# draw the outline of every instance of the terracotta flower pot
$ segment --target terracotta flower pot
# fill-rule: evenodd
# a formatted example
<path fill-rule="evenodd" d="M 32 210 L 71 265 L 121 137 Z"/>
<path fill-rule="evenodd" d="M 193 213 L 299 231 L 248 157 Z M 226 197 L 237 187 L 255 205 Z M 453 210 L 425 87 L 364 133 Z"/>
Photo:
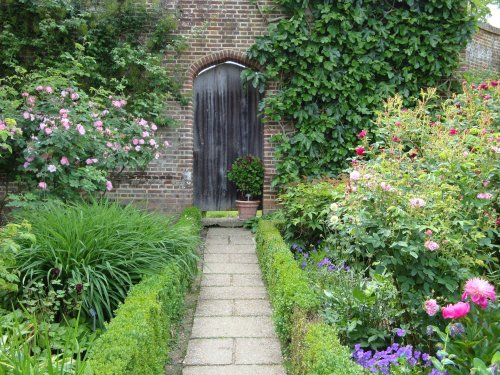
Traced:
<path fill-rule="evenodd" d="M 236 207 L 238 208 L 239 216 L 239 220 L 246 220 L 252 218 L 256 216 L 257 210 L 260 204 L 260 201 L 248 201 L 236 200 Z"/>

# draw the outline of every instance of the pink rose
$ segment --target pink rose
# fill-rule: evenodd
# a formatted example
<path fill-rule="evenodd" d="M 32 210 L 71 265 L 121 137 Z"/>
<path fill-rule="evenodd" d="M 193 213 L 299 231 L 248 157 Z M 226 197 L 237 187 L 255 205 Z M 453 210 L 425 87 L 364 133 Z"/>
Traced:
<path fill-rule="evenodd" d="M 365 151 L 366 151 L 364 147 L 359 147 L 355 149 L 356 154 L 359 156 L 363 156 L 365 155 Z"/>
<path fill-rule="evenodd" d="M 481 194 L 480 192 L 477 196 L 478 199 L 489 200 L 490 200 L 494 197 L 493 196 L 491 193 L 483 192 Z"/>
<path fill-rule="evenodd" d="M 45 89 L 46 92 L 50 94 L 53 93 L 53 88 L 50 86 L 46 86 Z"/>
<path fill-rule="evenodd" d="M 158 129 L 156 125 L 154 124 L 152 124 L 151 127 L 152 130 L 155 131 Z"/>
<path fill-rule="evenodd" d="M 435 251 L 439 249 L 439 244 L 433 241 L 429 240 L 427 241 L 425 241 L 424 245 L 427 249 L 431 251 Z"/>
<path fill-rule="evenodd" d="M 40 181 L 42 182 L 39 182 L 38 187 L 43 190 L 46 190 L 47 189 L 47 185 L 44 181 Z"/>
<path fill-rule="evenodd" d="M 80 135 L 84 135 L 86 131 L 85 132 L 85 128 L 80 124 L 77 124 L 76 128 Z"/>
<path fill-rule="evenodd" d="M 411 199 L 410 200 L 410 205 L 415 208 L 420 207 L 426 206 L 424 205 L 426 204 L 425 200 L 424 200 L 420 198 L 413 198 Z"/>
<path fill-rule="evenodd" d="M 60 164 L 63 165 L 68 166 L 69 164 L 69 159 L 65 156 L 63 156 L 60 160 Z"/>
<path fill-rule="evenodd" d="M 458 130 L 454 128 L 452 128 L 449 132 L 450 135 L 456 135 L 458 132 Z"/>
<path fill-rule="evenodd" d="M 439 305 L 438 305 L 436 300 L 434 299 L 430 299 L 425 301 L 425 309 L 426 313 L 430 316 L 434 316 L 439 310 Z"/>
<path fill-rule="evenodd" d="M 151 146 L 155 146 L 156 145 L 156 141 L 153 139 L 151 139 L 150 138 L 149 143 Z"/>
<path fill-rule="evenodd" d="M 48 164 L 47 170 L 51 173 L 57 172 L 56 171 L 57 169 L 55 165 L 51 164 L 49 166 Z"/>
<path fill-rule="evenodd" d="M 361 174 L 358 171 L 354 170 L 354 171 L 350 173 L 350 180 L 351 180 L 355 181 L 360 179 L 361 178 Z"/>
<path fill-rule="evenodd" d="M 366 135 L 367 137 L 368 132 L 366 130 L 362 130 L 361 132 L 356 135 L 361 139 L 365 137 Z"/>
<path fill-rule="evenodd" d="M 71 93 L 70 98 L 74 101 L 78 100 L 79 98 L 79 94 L 78 94 L 74 92 L 75 93 Z"/>
<path fill-rule="evenodd" d="M 106 189 L 109 191 L 111 191 L 113 188 L 112 182 L 108 180 L 106 182 Z"/>
<path fill-rule="evenodd" d="M 432 230 L 429 229 L 425 231 L 425 234 L 428 236 L 432 236 L 433 233 Z"/>
<path fill-rule="evenodd" d="M 461 302 L 459 302 L 455 304 L 454 305 L 450 304 L 442 309 L 442 314 L 443 318 L 448 319 L 457 319 L 467 315 L 470 310 L 470 305 L 467 303 Z"/>
<path fill-rule="evenodd" d="M 51 128 L 48 127 L 44 129 L 45 133 L 48 135 L 52 134 L 52 132 L 53 132 Z"/>
<path fill-rule="evenodd" d="M 132 145 L 138 145 L 139 144 L 139 140 L 137 139 L 133 139 L 132 143 L 134 144 Z"/>

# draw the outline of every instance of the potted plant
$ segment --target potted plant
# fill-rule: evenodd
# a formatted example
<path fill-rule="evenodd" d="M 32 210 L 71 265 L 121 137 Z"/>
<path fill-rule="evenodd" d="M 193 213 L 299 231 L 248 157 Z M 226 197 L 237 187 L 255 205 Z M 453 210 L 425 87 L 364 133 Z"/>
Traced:
<path fill-rule="evenodd" d="M 236 200 L 236 206 L 238 209 L 240 220 L 245 220 L 256 216 L 257 209 L 260 203 L 258 199 L 262 194 L 264 175 L 264 167 L 262 161 L 258 157 L 247 155 L 236 159 L 229 170 L 227 175 L 228 179 L 236 185 L 240 198 Z"/>

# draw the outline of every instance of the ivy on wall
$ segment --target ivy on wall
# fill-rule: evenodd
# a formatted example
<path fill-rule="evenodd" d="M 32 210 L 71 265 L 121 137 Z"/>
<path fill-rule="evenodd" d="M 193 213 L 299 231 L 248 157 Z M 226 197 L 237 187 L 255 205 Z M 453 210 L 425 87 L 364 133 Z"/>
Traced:
<path fill-rule="evenodd" d="M 336 174 L 344 168 L 356 145 L 356 134 L 371 127 L 374 113 L 386 98 L 398 92 L 408 98 L 419 93 L 420 88 L 440 85 L 451 76 L 458 64 L 459 54 L 473 34 L 476 26 L 476 18 L 473 12 L 473 2 L 465 0 L 276 0 L 288 16 L 270 25 L 268 35 L 259 38 L 249 51 L 249 57 L 257 61 L 265 68 L 262 72 L 246 71 L 245 78 L 262 89 L 269 79 L 279 82 L 279 89 L 264 99 L 265 114 L 269 120 L 294 124 L 295 133 L 276 136 L 277 176 L 273 184 L 278 185 L 298 180 L 304 176 L 313 177 Z"/>

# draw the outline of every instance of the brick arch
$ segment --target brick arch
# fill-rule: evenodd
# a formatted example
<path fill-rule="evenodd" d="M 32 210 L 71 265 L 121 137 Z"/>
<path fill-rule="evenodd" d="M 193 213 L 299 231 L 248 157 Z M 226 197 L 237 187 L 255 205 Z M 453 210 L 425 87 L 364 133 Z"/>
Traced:
<path fill-rule="evenodd" d="M 244 52 L 233 50 L 224 50 L 222 51 L 216 52 L 205 56 L 192 63 L 188 71 L 188 76 L 191 81 L 204 69 L 214 65 L 220 64 L 229 61 L 233 61 L 239 63 L 248 67 L 256 69 L 261 70 L 262 67 L 254 61 L 248 58 Z"/>

